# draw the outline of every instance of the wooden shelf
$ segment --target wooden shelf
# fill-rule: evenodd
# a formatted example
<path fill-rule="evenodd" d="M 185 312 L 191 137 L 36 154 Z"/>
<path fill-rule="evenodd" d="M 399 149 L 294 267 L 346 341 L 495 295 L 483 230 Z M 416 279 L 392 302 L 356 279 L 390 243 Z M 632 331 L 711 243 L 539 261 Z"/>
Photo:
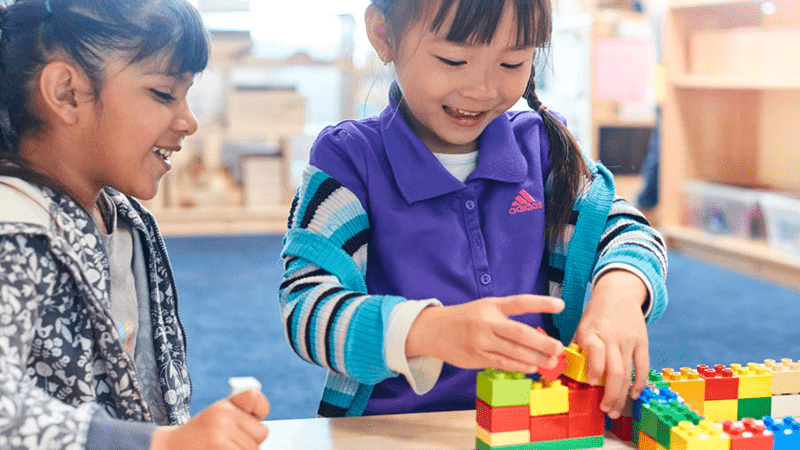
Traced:
<path fill-rule="evenodd" d="M 712 234 L 694 228 L 679 226 L 665 226 L 659 229 L 667 240 L 668 248 L 698 259 L 736 271 L 757 277 L 795 289 L 800 289 L 800 259 L 793 256 L 769 247 L 766 242 Z"/>
<path fill-rule="evenodd" d="M 674 83 L 677 88 L 688 89 L 729 89 L 740 90 L 744 89 L 757 90 L 800 90 L 800 77 L 794 76 L 772 76 L 754 77 L 740 76 L 708 75 L 687 75 L 674 78 Z"/>
<path fill-rule="evenodd" d="M 703 8 L 712 7 L 722 7 L 742 5 L 759 5 L 765 1 L 763 0 L 673 0 L 670 4 L 670 8 L 677 9 Z"/>

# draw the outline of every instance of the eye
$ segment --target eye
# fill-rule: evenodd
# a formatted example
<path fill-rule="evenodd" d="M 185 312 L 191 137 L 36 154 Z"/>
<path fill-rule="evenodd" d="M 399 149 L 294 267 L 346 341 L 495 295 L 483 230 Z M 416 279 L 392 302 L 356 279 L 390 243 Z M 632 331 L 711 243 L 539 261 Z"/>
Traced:
<path fill-rule="evenodd" d="M 452 67 L 460 66 L 466 64 L 466 62 L 464 61 L 456 61 L 437 56 L 438 59 L 443 63 L 449 66 L 454 66 Z"/>
<path fill-rule="evenodd" d="M 151 92 L 161 101 L 165 103 L 169 103 L 175 100 L 175 98 L 168 92 L 159 91 L 158 89 L 150 89 Z"/>
<path fill-rule="evenodd" d="M 510 64 L 502 63 L 501 66 L 502 67 L 509 69 L 517 69 L 523 66 L 524 64 L 524 62 L 516 64 Z"/>

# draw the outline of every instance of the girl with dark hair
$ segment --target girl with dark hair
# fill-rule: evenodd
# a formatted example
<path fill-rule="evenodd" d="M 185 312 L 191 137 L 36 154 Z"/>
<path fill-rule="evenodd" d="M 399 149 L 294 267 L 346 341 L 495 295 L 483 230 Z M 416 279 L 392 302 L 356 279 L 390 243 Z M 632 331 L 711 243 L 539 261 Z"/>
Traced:
<path fill-rule="evenodd" d="M 285 272 L 279 295 L 289 344 L 301 357 L 330 369 L 319 411 L 322 416 L 398 413 L 475 408 L 476 370 L 488 367 L 530 373 L 538 367 L 553 368 L 564 346 L 575 341 L 588 351 L 588 382 L 595 384 L 607 377 L 602 409 L 617 418 L 629 396 L 636 398 L 648 379 L 649 363 L 646 323 L 659 317 L 666 306 L 666 251 L 662 238 L 636 209 L 614 194 L 613 178 L 603 166 L 586 159 L 560 118 L 543 106 L 535 93 L 534 54 L 547 46 L 552 29 L 549 0 L 373 0 L 365 15 L 368 36 L 380 59 L 393 65 L 397 79 L 390 92 L 390 105 L 379 116 L 325 128 L 317 138 L 290 213 L 283 251 Z M 507 111 L 523 96 L 533 111 Z"/>
<path fill-rule="evenodd" d="M 163 241 L 153 218 L 136 199 L 152 199 L 184 137 L 195 132 L 198 125 L 185 99 L 195 75 L 205 69 L 210 46 L 198 12 L 184 0 L 17 0 L 0 10 L 0 233 L 0 448 L 6 449 L 200 449 L 256 449 L 268 433 L 261 421 L 270 407 L 261 393 L 251 389 L 216 403 L 192 419 L 189 415 L 191 388 L 186 362 L 186 337 L 179 317 L 174 281 Z"/>

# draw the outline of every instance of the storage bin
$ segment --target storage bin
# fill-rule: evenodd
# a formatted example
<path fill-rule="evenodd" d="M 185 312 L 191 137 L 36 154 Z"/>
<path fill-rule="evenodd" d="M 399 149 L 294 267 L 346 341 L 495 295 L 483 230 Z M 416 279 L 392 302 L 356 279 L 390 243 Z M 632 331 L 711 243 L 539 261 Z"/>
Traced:
<path fill-rule="evenodd" d="M 683 183 L 683 190 L 686 195 L 687 220 L 689 225 L 702 229 L 709 233 L 735 236 L 745 238 L 756 238 L 764 236 L 764 218 L 759 205 L 759 190 L 750 189 L 694 180 L 690 180 Z"/>
<path fill-rule="evenodd" d="M 773 193 L 764 192 L 760 196 L 759 201 L 763 209 L 766 228 L 767 241 L 771 247 L 785 252 L 800 259 L 800 201 L 795 197 Z"/>

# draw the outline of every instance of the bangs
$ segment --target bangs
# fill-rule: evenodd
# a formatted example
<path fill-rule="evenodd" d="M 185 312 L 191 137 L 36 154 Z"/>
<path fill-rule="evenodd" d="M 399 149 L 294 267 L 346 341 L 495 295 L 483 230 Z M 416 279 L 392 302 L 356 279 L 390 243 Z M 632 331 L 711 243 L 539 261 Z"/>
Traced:
<path fill-rule="evenodd" d="M 517 39 L 515 44 L 519 47 L 543 47 L 549 42 L 552 28 L 550 0 L 441 0 L 431 25 L 431 31 L 436 32 L 441 31 L 449 17 L 453 17 L 446 33 L 445 39 L 450 42 L 472 45 L 487 44 L 491 42 L 496 32 L 505 8 L 509 5 L 514 9 L 516 20 Z"/>
<path fill-rule="evenodd" d="M 169 55 L 167 66 L 168 74 L 176 76 L 187 73 L 196 74 L 203 71 L 208 63 L 210 45 L 208 35 L 203 25 L 198 11 L 186 2 L 174 2 L 170 0 L 163 0 L 157 7 L 146 24 L 140 49 L 131 62 L 136 62 L 144 60 L 167 51 Z"/>

